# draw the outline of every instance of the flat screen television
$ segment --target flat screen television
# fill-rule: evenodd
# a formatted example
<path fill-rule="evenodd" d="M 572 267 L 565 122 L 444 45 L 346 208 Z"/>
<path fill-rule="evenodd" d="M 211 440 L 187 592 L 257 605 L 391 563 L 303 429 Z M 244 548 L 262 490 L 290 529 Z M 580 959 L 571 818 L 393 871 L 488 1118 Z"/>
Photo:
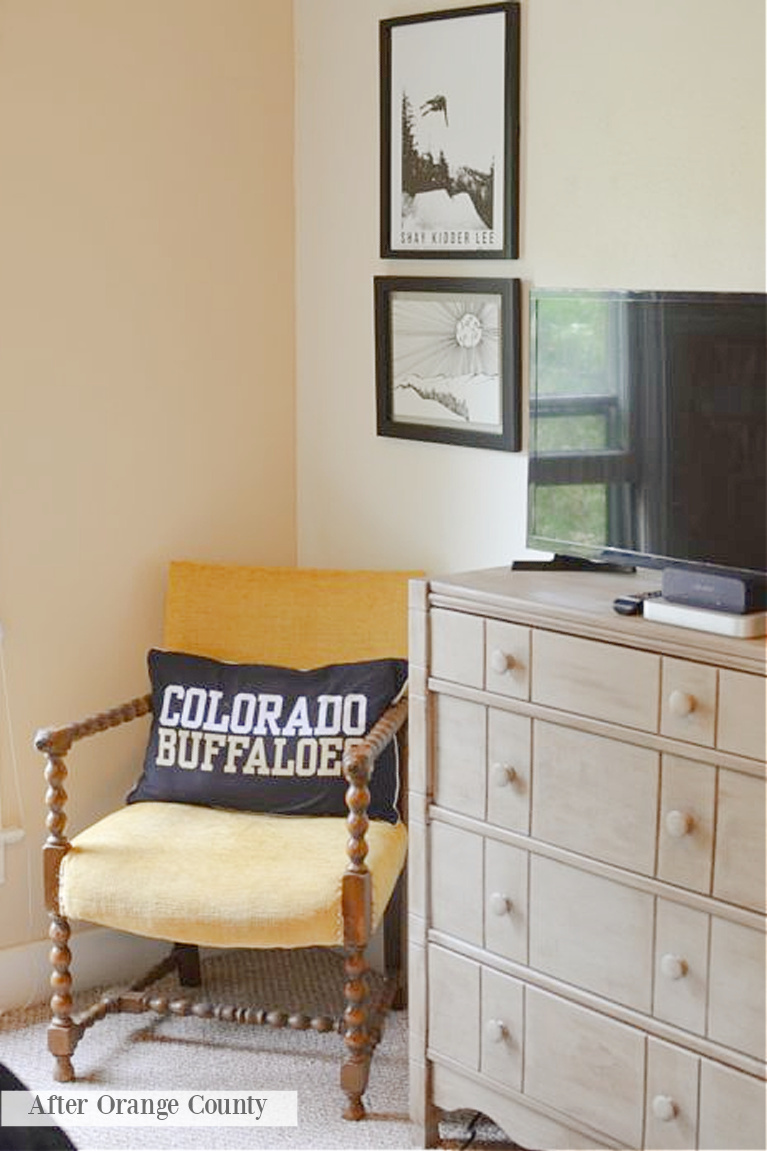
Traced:
<path fill-rule="evenodd" d="M 534 549 L 611 564 L 657 568 L 678 565 L 710 572 L 743 573 L 764 583 L 767 558 L 767 295 L 759 293 L 532 289 L 530 299 L 531 338 L 528 545 Z"/>

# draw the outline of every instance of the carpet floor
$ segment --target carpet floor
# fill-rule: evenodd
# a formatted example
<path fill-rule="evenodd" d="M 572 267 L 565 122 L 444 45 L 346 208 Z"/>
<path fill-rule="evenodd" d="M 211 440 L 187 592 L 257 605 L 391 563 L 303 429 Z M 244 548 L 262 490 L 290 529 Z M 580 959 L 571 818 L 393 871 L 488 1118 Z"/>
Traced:
<path fill-rule="evenodd" d="M 341 1118 L 344 1101 L 338 1082 L 344 1047 L 341 1035 L 233 1024 L 207 1019 L 168 1016 L 115 1014 L 97 1023 L 85 1033 L 73 1057 L 78 1080 L 72 1085 L 55 1084 L 46 1042 L 48 1004 L 0 1015 L 0 1059 L 32 1090 L 49 1093 L 76 1089 L 192 1091 L 278 1090 L 298 1093 L 298 1127 L 147 1127 L 81 1127 L 62 1124 L 79 1151 L 156 1151 L 216 1151 L 344 1148 L 407 1149 L 419 1146 L 417 1130 L 408 1118 L 407 1013 L 391 1012 L 373 1060 L 365 1101 L 369 1116 L 355 1124 Z M 335 981 L 327 978 L 336 958 L 322 951 L 300 953 L 298 957 L 279 952 L 224 952 L 204 961 L 202 997 L 214 1003 L 247 1002 L 265 1006 L 275 1005 L 335 1015 L 342 1011 L 342 997 L 326 993 Z M 452 1113 L 440 1125 L 441 1145 L 446 1148 L 514 1148 L 514 1144 L 487 1119 L 467 1113 Z M 179 993 L 175 975 L 157 984 L 157 993 Z M 92 1001 L 93 991 L 76 999 L 76 1009 Z"/>

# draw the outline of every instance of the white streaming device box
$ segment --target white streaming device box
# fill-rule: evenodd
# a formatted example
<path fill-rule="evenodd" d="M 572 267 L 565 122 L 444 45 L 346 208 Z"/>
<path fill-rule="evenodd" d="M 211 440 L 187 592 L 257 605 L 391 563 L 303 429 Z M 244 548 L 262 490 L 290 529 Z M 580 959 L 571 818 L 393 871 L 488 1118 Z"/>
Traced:
<path fill-rule="evenodd" d="M 739 638 L 754 638 L 767 635 L 767 612 L 754 612 L 738 614 L 687 606 L 670 602 L 660 598 L 650 598 L 643 602 L 643 616 L 649 621 L 662 623 Z"/>

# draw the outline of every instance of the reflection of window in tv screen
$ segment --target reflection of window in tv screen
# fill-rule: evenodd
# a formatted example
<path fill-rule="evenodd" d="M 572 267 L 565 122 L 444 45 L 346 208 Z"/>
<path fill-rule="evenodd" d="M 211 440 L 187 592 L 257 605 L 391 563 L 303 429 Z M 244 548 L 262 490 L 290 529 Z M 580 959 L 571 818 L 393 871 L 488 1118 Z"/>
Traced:
<path fill-rule="evenodd" d="M 609 292 L 534 290 L 531 297 L 530 485 L 528 543 L 538 549 L 591 556 L 618 550 L 634 563 L 684 562 L 760 571 L 767 569 L 767 343 L 766 332 L 767 296 L 747 293 Z"/>

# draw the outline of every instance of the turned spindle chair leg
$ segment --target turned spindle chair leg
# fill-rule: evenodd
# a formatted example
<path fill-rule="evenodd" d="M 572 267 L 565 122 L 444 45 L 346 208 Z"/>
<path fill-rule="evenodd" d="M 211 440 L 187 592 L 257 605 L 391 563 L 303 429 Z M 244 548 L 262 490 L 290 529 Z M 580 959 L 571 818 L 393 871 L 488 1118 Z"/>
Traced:
<path fill-rule="evenodd" d="M 344 987 L 346 1006 L 344 1014 L 345 1030 L 345 1039 L 348 1055 L 341 1071 L 341 1087 L 349 1099 L 343 1118 L 351 1120 L 363 1119 L 366 1113 L 362 1098 L 368 1082 L 373 1043 L 373 1038 L 369 1026 L 369 1005 L 368 966 L 363 949 L 355 949 L 346 955 L 345 964 L 346 981 Z"/>
<path fill-rule="evenodd" d="M 71 1057 L 82 1031 L 72 1020 L 72 1009 L 73 1003 L 71 993 L 72 980 L 69 969 L 71 954 L 68 944 L 71 932 L 68 920 L 62 916 L 53 915 L 49 935 L 53 944 L 50 954 L 53 970 L 50 981 L 53 992 L 51 1003 L 52 1018 L 48 1031 L 48 1047 L 55 1058 L 54 1079 L 59 1082 L 70 1082 L 76 1077 Z"/>
<path fill-rule="evenodd" d="M 199 949 L 195 944 L 177 944 L 173 948 L 173 955 L 176 963 L 180 984 L 185 987 L 200 987 L 202 983 Z"/>

